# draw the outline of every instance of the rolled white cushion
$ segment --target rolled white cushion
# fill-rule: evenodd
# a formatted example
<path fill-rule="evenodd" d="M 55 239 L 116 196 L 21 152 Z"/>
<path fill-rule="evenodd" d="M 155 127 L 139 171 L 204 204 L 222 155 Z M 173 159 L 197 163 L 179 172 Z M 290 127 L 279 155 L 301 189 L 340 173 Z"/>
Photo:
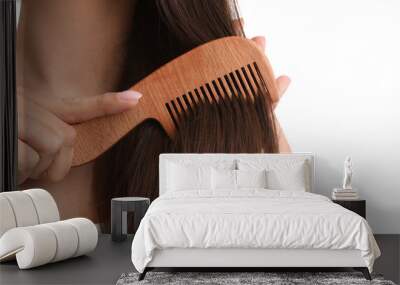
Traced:
<path fill-rule="evenodd" d="M 10 203 L 12 209 L 15 216 L 16 224 L 17 227 L 31 226 L 39 223 L 38 215 L 35 208 L 33 201 L 29 195 L 21 191 L 13 191 L 11 192 L 4 192 L 0 193 L 0 195 L 6 198 Z"/>
<path fill-rule="evenodd" d="M 0 260 L 11 257 L 16 254 L 17 263 L 20 269 L 26 269 L 39 266 L 51 262 L 56 253 L 57 243 L 56 237 L 52 230 L 41 225 L 35 225 L 37 226 L 22 227 L 14 228 L 6 232 L 0 239 Z"/>
<path fill-rule="evenodd" d="M 56 236 L 57 244 L 56 252 L 51 262 L 55 262 L 73 257 L 76 253 L 78 249 L 78 245 L 79 241 L 78 233 L 75 229 L 71 224 L 64 221 L 55 222 L 42 225 L 52 230 Z"/>
<path fill-rule="evenodd" d="M 0 237 L 8 230 L 17 227 L 16 222 L 12 207 L 11 208 L 10 202 L 6 198 L 1 195 L 0 196 Z"/>
<path fill-rule="evenodd" d="M 58 221 L 60 218 L 58 209 L 56 203 L 50 193 L 42 189 L 31 189 L 27 190 L 21 191 L 4 192 L 0 193 L 0 218 L 0 236 L 10 229 L 15 227 L 28 226 L 45 223 Z"/>
<path fill-rule="evenodd" d="M 58 208 L 55 201 L 49 192 L 42 189 L 30 189 L 28 190 L 24 190 L 23 192 L 29 195 L 33 202 L 39 219 L 39 224 L 48 223 L 53 222 L 61 220 L 60 219 Z"/>
<path fill-rule="evenodd" d="M 69 220 L 26 227 L 18 227 L 7 231 L 0 239 L 0 261 L 7 260 L 15 255 L 20 269 L 26 269 L 36 267 L 47 263 L 54 262 L 74 257 L 85 254 L 95 249 L 98 239 L 98 234 L 96 226 L 90 220 L 83 218 L 75 218 Z"/>
<path fill-rule="evenodd" d="M 75 227 L 77 231 L 78 235 L 78 247 L 75 253 L 74 257 L 82 255 L 92 251 L 96 248 L 98 240 L 98 232 L 96 226 L 90 220 L 83 218 L 74 218 L 64 221 L 64 222 L 68 223 Z"/>

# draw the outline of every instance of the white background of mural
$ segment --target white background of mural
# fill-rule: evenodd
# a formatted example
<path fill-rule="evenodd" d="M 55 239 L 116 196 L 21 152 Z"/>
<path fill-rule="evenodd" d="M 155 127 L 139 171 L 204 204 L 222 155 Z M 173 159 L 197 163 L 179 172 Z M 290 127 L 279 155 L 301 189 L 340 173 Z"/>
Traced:
<path fill-rule="evenodd" d="M 239 0 L 240 6 L 248 36 L 265 35 L 267 39 L 267 52 L 277 75 L 285 73 L 291 77 L 292 84 L 279 105 L 276 112 L 295 152 L 314 152 L 317 157 L 317 192 L 329 196 L 333 187 L 341 186 L 343 162 L 347 154 L 353 157 L 355 171 L 352 184 L 361 191 L 361 197 L 367 199 L 367 218 L 375 233 L 400 233 L 400 51 L 400 1 L 396 0 L 322 0 Z"/>
<path fill-rule="evenodd" d="M 367 218 L 375 233 L 400 233 L 400 35 L 400 1 L 394 0 L 338 0 L 334 1 L 306 0 L 301 1 L 289 0 L 239 0 L 248 36 L 265 35 L 267 39 L 267 53 L 271 60 L 277 75 L 284 73 L 292 77 L 292 85 L 278 107 L 277 114 L 287 134 L 294 151 L 300 152 L 311 151 L 317 155 L 317 192 L 329 196 L 332 188 L 340 186 L 342 181 L 343 162 L 347 154 L 351 155 L 354 163 L 353 185 L 359 189 L 362 197 L 367 200 Z"/>

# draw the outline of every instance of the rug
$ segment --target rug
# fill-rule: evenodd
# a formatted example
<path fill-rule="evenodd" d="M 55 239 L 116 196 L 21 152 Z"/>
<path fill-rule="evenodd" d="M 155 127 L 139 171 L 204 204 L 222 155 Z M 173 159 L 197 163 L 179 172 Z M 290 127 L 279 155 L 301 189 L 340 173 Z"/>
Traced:
<path fill-rule="evenodd" d="M 373 281 L 367 281 L 360 272 L 319 272 L 315 273 L 311 272 L 280 272 L 276 273 L 272 272 L 148 272 L 144 280 L 138 282 L 138 273 L 134 273 L 122 274 L 116 284 L 119 285 L 142 285 L 153 284 L 162 285 L 166 284 L 171 285 L 202 284 L 225 285 L 246 285 L 248 284 L 282 285 L 314 284 L 318 285 L 322 284 L 335 285 L 356 285 L 360 284 L 377 285 L 396 285 L 391 281 L 386 280 L 380 275 L 372 275 Z"/>

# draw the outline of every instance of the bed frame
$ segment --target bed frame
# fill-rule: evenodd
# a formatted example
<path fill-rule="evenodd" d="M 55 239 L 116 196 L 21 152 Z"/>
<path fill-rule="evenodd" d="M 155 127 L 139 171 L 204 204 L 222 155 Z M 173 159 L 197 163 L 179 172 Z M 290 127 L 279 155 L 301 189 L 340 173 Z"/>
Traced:
<path fill-rule="evenodd" d="M 309 271 L 321 271 L 352 268 L 362 272 L 367 281 L 372 279 L 359 250 L 340 250 L 318 249 L 262 249 L 234 248 L 218 249 L 212 248 L 208 249 L 186 248 L 169 248 L 171 249 L 156 250 L 152 260 L 145 269 L 139 276 L 139 280 L 143 279 L 148 271 L 156 269 L 174 269 L 180 271 L 218 271 L 222 269 L 226 271 L 265 271 L 278 270 L 291 271 L 299 269 Z M 160 155 L 159 171 L 160 175 L 160 195 L 165 193 L 166 178 L 166 162 L 176 160 L 205 160 L 209 161 L 228 160 L 234 160 L 242 158 L 283 159 L 302 159 L 308 163 L 309 169 L 309 177 L 310 192 L 314 191 L 315 170 L 314 163 L 314 155 L 307 153 L 302 154 L 164 154 Z"/>

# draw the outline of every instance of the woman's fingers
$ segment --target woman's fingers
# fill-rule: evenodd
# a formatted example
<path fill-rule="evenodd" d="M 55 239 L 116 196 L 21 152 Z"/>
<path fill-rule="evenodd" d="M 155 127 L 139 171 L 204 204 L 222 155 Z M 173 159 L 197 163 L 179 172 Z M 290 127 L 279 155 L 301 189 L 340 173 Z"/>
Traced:
<path fill-rule="evenodd" d="M 39 178 L 50 166 L 53 162 L 54 158 L 61 148 L 67 146 L 72 147 L 76 134 L 75 129 L 61 120 L 55 115 L 44 108 L 22 96 L 18 96 L 18 139 L 22 142 L 37 154 L 37 161 L 34 167 L 29 169 L 29 173 L 25 170 L 23 165 L 30 162 L 26 161 L 27 157 L 23 152 L 24 148 L 18 151 L 20 159 L 18 167 L 20 173 L 25 173 L 21 178 L 20 183 L 29 177 L 35 179 Z"/>
<path fill-rule="evenodd" d="M 76 124 L 96 118 L 123 112 L 128 110 L 138 104 L 139 100 L 142 96 L 139 92 L 129 90 L 122 92 L 108 93 L 89 97 L 67 98 L 61 100 L 55 104 L 46 106 L 62 120 L 70 124 Z"/>
<path fill-rule="evenodd" d="M 38 153 L 31 147 L 27 144 L 20 140 L 18 140 L 18 184 L 21 183 L 27 179 L 30 175 L 38 163 L 40 158 Z"/>
<path fill-rule="evenodd" d="M 29 177 L 29 178 L 34 179 L 38 179 L 44 176 L 46 171 L 52 163 L 55 155 L 57 154 L 47 154 L 41 153 L 43 154 L 38 154 L 40 155 L 40 159 L 39 162 L 31 173 Z"/>
<path fill-rule="evenodd" d="M 255 42 L 264 53 L 265 51 L 266 45 L 266 41 L 265 37 L 261 36 L 255 36 L 257 37 L 253 37 L 251 40 Z"/>
<path fill-rule="evenodd" d="M 66 99 L 18 96 L 18 137 L 23 144 L 27 146 L 27 150 L 22 146 L 19 152 L 21 168 L 22 166 L 20 183 L 29 177 L 35 179 L 44 177 L 52 181 L 58 181 L 64 178 L 70 170 L 73 157 L 73 146 L 76 135 L 75 129 L 71 124 L 79 123 L 99 117 L 123 112 L 131 108 L 137 104 L 142 95 L 135 91 L 129 90 L 124 92 L 108 93 L 102 95 L 72 99 Z M 28 159 L 24 151 L 31 153 L 32 158 Z"/>
<path fill-rule="evenodd" d="M 56 182 L 62 180 L 68 173 L 71 167 L 73 158 L 73 147 L 63 147 L 56 156 L 49 167 L 48 168 L 46 172 L 46 178 L 47 178 L 51 181 Z"/>
<path fill-rule="evenodd" d="M 284 94 L 289 86 L 291 81 L 289 77 L 285 75 L 283 75 L 276 78 L 276 83 L 278 91 L 278 96 L 279 98 L 277 102 L 275 102 L 274 107 L 276 106 L 279 101 L 279 100 Z M 265 52 L 266 46 L 266 41 L 265 37 L 261 36 L 257 36 L 250 39 L 253 41 L 258 45 L 261 50 Z"/>
<path fill-rule="evenodd" d="M 279 102 L 281 98 L 284 94 L 289 86 L 291 81 L 289 77 L 284 75 L 283 76 L 279 76 L 276 80 L 276 84 L 278 91 L 278 99 L 273 105 L 273 109 L 275 109 Z"/>
<path fill-rule="evenodd" d="M 41 155 L 44 154 L 56 154 L 63 145 L 72 146 L 76 135 L 75 129 L 62 121 L 56 116 L 44 108 L 19 96 L 18 109 L 18 138 L 28 144 Z"/>
<path fill-rule="evenodd" d="M 291 82 L 290 78 L 288 76 L 284 75 L 280 76 L 276 79 L 276 86 L 277 84 L 279 98 L 281 98 L 288 88 Z"/>
<path fill-rule="evenodd" d="M 76 135 L 75 129 L 71 124 L 79 123 L 99 117 L 123 112 L 131 108 L 137 104 L 142 95 L 135 91 L 129 90 L 124 92 L 108 93 L 96 96 L 70 99 L 61 99 L 53 97 L 49 98 L 18 94 L 18 135 L 20 142 L 24 144 L 19 152 L 19 171 L 20 183 L 29 177 L 35 179 L 43 177 L 53 181 L 59 181 L 69 172 L 73 157 L 73 146 Z"/>

